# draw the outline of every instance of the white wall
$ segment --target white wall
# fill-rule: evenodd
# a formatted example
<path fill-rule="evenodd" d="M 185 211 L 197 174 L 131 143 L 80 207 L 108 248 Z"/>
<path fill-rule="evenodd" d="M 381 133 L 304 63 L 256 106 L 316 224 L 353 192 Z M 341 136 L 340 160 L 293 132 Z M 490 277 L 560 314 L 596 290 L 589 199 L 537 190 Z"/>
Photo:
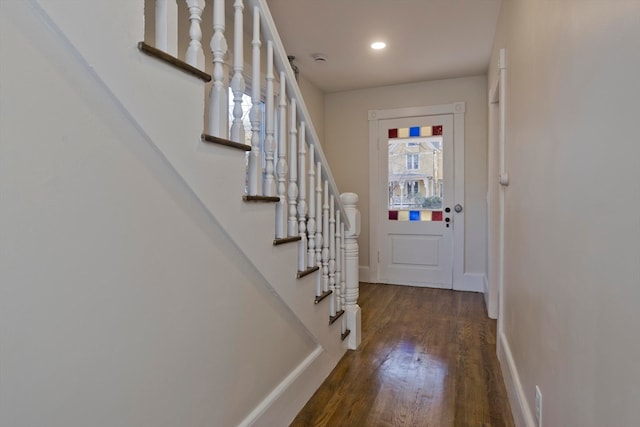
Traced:
<path fill-rule="evenodd" d="M 518 417 L 531 422 L 536 384 L 540 386 L 543 397 L 543 425 L 569 427 L 636 426 L 640 417 L 640 309 L 640 182 L 638 125 L 640 90 L 640 53 L 640 3 L 636 1 L 523 1 L 503 2 L 489 78 L 495 82 L 498 49 L 507 48 L 506 161 L 511 183 L 506 191 L 506 261 L 504 299 L 503 365 L 514 391 L 522 392 L 522 401 L 511 401 Z"/>
<path fill-rule="evenodd" d="M 298 83 L 306 106 L 321 144 L 324 150 L 325 112 L 325 94 L 311 82 L 304 77 L 304 70 L 301 70 Z M 346 191 L 341 188 L 341 191 Z"/>
<path fill-rule="evenodd" d="M 487 88 L 485 75 L 465 78 L 433 81 L 327 94 L 325 98 L 325 152 L 340 190 L 356 192 L 359 196 L 359 208 L 362 214 L 362 232 L 360 238 L 360 265 L 366 267 L 369 263 L 369 157 L 368 110 L 445 104 L 460 101 L 466 102 L 465 129 L 465 272 L 485 274 L 486 220 L 486 155 L 487 133 Z"/>
<path fill-rule="evenodd" d="M 106 74 L 125 74 L 145 61 L 135 49 L 135 40 L 142 38 L 142 1 L 82 5 L 76 2 L 42 2 L 75 33 L 67 33 L 97 55 L 88 68 L 38 6 L 21 1 L 1 1 L 0 6 L 0 160 L 0 378 L 0 425 L 9 427 L 46 426 L 235 426 L 316 348 L 316 344 L 198 200 L 116 102 L 98 82 L 95 70 L 105 70 L 123 40 L 129 50 L 120 50 L 120 58 L 134 58 L 129 62 L 112 64 Z M 147 119 L 182 129 L 183 123 L 200 127 L 201 87 L 194 79 L 160 66 L 149 72 L 147 82 L 131 89 L 129 95 L 141 105 L 155 92 L 158 102 L 147 102 Z M 158 79 L 172 82 L 160 95 L 155 89 Z M 120 31 L 106 36 L 104 31 L 116 24 Z M 181 106 L 179 121 L 175 118 L 175 106 Z"/>

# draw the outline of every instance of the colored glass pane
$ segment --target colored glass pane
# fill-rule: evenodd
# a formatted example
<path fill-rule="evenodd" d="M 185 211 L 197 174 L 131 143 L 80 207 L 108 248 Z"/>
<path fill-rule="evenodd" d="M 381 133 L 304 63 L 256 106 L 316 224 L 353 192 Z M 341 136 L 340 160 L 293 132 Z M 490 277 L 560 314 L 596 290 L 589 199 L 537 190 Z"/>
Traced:
<path fill-rule="evenodd" d="M 414 210 L 416 211 L 411 210 L 413 211 L 409 211 L 409 220 L 412 221 L 419 221 L 420 219 L 420 211 Z"/>
<path fill-rule="evenodd" d="M 420 220 L 423 221 L 431 221 L 432 219 L 432 211 L 424 210 L 425 211 L 421 211 L 421 216 Z"/>
<path fill-rule="evenodd" d="M 409 219 L 409 211 L 403 210 L 402 210 L 398 212 L 398 220 L 401 221 L 408 221 Z"/>
<path fill-rule="evenodd" d="M 422 137 L 437 136 L 441 136 L 443 130 L 441 124 L 436 126 L 422 126 L 424 127 L 415 126 L 407 128 L 402 128 L 388 129 L 388 135 L 389 139 L 396 138 Z"/>
<path fill-rule="evenodd" d="M 388 219 L 391 220 L 398 220 L 398 211 L 394 210 L 390 210 L 389 212 L 388 210 Z"/>
<path fill-rule="evenodd" d="M 442 211 L 433 211 L 431 217 L 432 221 L 441 221 L 443 220 L 443 216 Z"/>

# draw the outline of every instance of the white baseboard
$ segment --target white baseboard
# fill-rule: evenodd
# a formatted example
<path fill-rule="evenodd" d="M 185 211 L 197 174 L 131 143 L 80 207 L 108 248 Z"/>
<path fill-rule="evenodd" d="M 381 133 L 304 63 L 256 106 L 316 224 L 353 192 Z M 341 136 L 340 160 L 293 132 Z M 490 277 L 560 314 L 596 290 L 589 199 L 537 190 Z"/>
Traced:
<path fill-rule="evenodd" d="M 304 360 L 243 420 L 238 425 L 238 427 L 288 425 L 320 386 L 336 364 L 336 360 L 331 360 L 331 356 L 319 345 L 308 357 Z"/>
<path fill-rule="evenodd" d="M 482 293 L 484 298 L 485 306 L 487 313 L 489 313 L 489 294 L 488 279 L 486 275 L 484 277 L 484 284 Z"/>
<path fill-rule="evenodd" d="M 484 292 L 484 285 L 485 275 L 481 273 L 465 273 L 463 277 L 462 283 L 458 284 L 454 284 L 453 289 L 459 291 L 480 292 Z"/>
<path fill-rule="evenodd" d="M 359 281 L 364 282 L 370 282 L 370 270 L 369 266 L 364 266 L 360 265 L 359 268 Z"/>
<path fill-rule="evenodd" d="M 513 417 L 516 427 L 537 427 L 524 392 L 516 366 L 507 340 L 503 332 L 498 335 L 499 344 L 497 347 L 497 354 L 506 388 Z"/>

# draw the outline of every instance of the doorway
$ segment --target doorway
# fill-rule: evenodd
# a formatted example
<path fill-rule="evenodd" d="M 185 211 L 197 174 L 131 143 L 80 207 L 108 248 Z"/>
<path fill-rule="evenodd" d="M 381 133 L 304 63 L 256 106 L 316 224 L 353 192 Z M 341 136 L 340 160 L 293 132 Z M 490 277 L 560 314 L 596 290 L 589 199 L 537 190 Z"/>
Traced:
<path fill-rule="evenodd" d="M 464 102 L 434 106 L 369 111 L 370 157 L 370 280 L 381 283 L 454 289 L 462 285 L 464 257 Z"/>

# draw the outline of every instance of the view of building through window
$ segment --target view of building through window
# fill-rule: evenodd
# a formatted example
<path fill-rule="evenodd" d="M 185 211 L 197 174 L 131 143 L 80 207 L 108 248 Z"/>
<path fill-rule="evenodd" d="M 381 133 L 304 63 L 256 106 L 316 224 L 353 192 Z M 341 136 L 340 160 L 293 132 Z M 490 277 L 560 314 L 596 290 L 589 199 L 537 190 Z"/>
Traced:
<path fill-rule="evenodd" d="M 391 138 L 388 142 L 388 190 L 389 198 L 388 205 L 390 210 L 407 209 L 430 210 L 442 210 L 442 204 L 443 176 L 442 135 L 426 137 L 410 138 Z"/>

